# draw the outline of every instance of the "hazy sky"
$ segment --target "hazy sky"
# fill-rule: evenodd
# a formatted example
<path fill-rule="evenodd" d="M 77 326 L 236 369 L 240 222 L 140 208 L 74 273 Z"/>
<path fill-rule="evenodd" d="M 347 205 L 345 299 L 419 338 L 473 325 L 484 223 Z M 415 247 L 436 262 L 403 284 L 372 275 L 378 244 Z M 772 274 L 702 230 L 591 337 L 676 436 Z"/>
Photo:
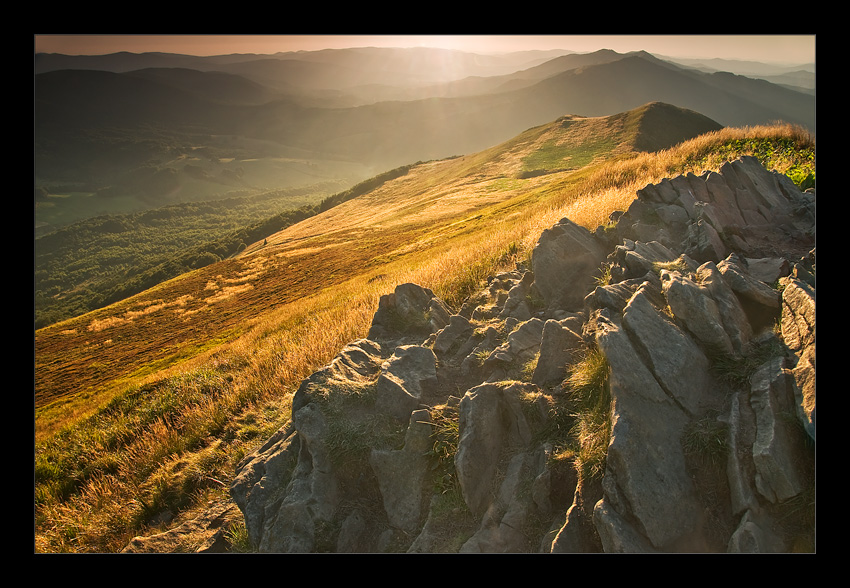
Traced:
<path fill-rule="evenodd" d="M 34 52 L 50 52 L 76 55 L 87 54 L 104 54 L 121 51 L 139 53 L 152 51 L 202 55 L 216 55 L 234 53 L 255 53 L 268 54 L 284 51 L 373 46 L 412 47 L 420 46 L 439 47 L 481 52 L 499 52 L 530 49 L 562 49 L 580 52 L 589 52 L 604 48 L 621 52 L 640 50 L 666 56 L 706 58 L 716 57 L 779 63 L 801 64 L 815 62 L 815 35 L 199 35 L 34 35 Z"/>

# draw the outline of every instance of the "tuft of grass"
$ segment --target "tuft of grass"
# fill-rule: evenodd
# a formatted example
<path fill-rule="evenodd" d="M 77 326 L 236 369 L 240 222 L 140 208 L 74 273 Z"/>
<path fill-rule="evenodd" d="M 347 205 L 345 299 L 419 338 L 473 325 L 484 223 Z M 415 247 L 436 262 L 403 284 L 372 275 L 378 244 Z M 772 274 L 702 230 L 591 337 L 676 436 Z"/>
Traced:
<path fill-rule="evenodd" d="M 600 275 L 594 277 L 594 283 L 598 286 L 605 286 L 611 284 L 613 262 L 603 262 L 600 268 Z"/>
<path fill-rule="evenodd" d="M 667 262 L 653 262 L 652 267 L 653 272 L 660 275 L 662 270 L 672 271 L 676 271 L 684 275 L 686 275 L 690 270 L 690 268 L 685 260 L 681 257 L 675 260 Z"/>
<path fill-rule="evenodd" d="M 611 400 L 609 383 L 610 367 L 604 354 L 596 346 L 588 349 L 576 363 L 568 367 L 568 376 L 564 383 L 572 407 L 574 423 L 570 431 L 575 447 L 575 457 L 579 480 L 600 479 L 604 473 L 611 428 Z"/>
<path fill-rule="evenodd" d="M 704 417 L 693 421 L 686 427 L 682 437 L 682 444 L 685 455 L 701 464 L 717 468 L 725 465 L 729 446 L 728 433 L 728 425 L 719 420 L 715 411 Z"/>
<path fill-rule="evenodd" d="M 765 340 L 752 342 L 741 355 L 737 355 L 725 353 L 711 353 L 711 368 L 720 380 L 736 388 L 745 388 L 749 386 L 750 378 L 763 364 L 772 358 L 782 356 L 785 351 L 784 346 L 778 338 L 771 338 Z"/>
<path fill-rule="evenodd" d="M 226 536 L 227 541 L 230 546 L 230 551 L 234 553 L 251 553 L 255 551 L 248 534 L 244 519 L 240 519 L 229 527 Z"/>
<path fill-rule="evenodd" d="M 530 359 L 523 364 L 520 371 L 521 376 L 521 380 L 526 382 L 530 382 L 532 378 L 538 362 L 539 360 L 539 351 L 535 356 Z"/>
<path fill-rule="evenodd" d="M 459 438 L 459 419 L 457 406 L 441 405 L 430 409 L 430 421 L 432 425 L 430 455 L 434 462 L 436 493 L 443 494 L 450 491 L 458 485 L 454 465 L 454 458 L 458 450 Z"/>

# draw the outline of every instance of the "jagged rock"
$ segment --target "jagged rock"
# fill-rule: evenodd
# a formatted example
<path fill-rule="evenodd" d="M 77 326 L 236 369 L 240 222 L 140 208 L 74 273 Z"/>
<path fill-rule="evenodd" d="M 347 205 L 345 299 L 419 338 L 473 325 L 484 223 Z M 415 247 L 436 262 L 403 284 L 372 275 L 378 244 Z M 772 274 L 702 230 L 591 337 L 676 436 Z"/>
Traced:
<path fill-rule="evenodd" d="M 439 331 L 449 323 L 450 313 L 443 302 L 429 289 L 407 282 L 396 287 L 394 293 L 381 296 L 368 336 L 372 340 L 392 339 L 404 334 L 418 337 Z"/>
<path fill-rule="evenodd" d="M 740 355 L 753 336 L 753 327 L 739 299 L 725 281 L 717 266 L 712 262 L 706 262 L 697 269 L 695 276 L 701 287 L 713 298 L 720 314 L 721 323 L 730 341 L 733 353 Z"/>
<path fill-rule="evenodd" d="M 597 286 L 585 299 L 585 307 L 590 312 L 604 308 L 608 309 L 615 312 L 622 312 L 628 301 L 640 285 L 647 281 L 648 276 L 628 279 L 611 284 Z"/>
<path fill-rule="evenodd" d="M 801 461 L 797 455 L 799 445 L 792 436 L 794 431 L 781 416 L 792 411 L 792 378 L 784 364 L 784 358 L 778 356 L 764 364 L 751 378 L 751 404 L 756 416 L 757 435 L 753 447 L 753 459 L 756 470 L 756 486 L 759 493 L 772 503 L 783 501 L 795 496 L 803 490 L 802 476 L 797 466 Z"/>
<path fill-rule="evenodd" d="M 532 377 L 532 382 L 542 388 L 558 383 L 566 377 L 566 366 L 573 362 L 574 357 L 582 346 L 584 342 L 580 334 L 575 332 L 567 326 L 571 321 L 567 320 L 562 321 L 550 320 L 545 321 L 541 335 L 540 352 Z"/>
<path fill-rule="evenodd" d="M 484 374 L 483 364 L 492 353 L 495 348 L 499 346 L 502 336 L 497 328 L 488 325 L 478 336 L 474 336 L 469 340 L 474 346 L 472 349 L 462 361 L 460 368 L 460 373 L 467 377 L 474 377 L 478 376 L 480 382 L 483 372 Z"/>
<path fill-rule="evenodd" d="M 688 419 L 684 411 L 666 394 L 640 358 L 623 327 L 614 319 L 601 317 L 598 321 L 597 343 L 610 365 L 610 391 L 612 399 L 612 429 L 603 484 L 604 492 L 603 504 L 596 507 L 611 516 L 594 519 L 600 537 L 611 545 L 633 544 L 632 535 L 642 535 L 654 549 L 669 551 L 688 550 L 692 536 L 700 527 L 702 509 L 698 503 L 693 485 L 687 472 L 680 438 Z M 615 518 L 611 511 L 618 513 L 623 520 Z"/>
<path fill-rule="evenodd" d="M 799 279 L 785 278 L 780 281 L 783 285 L 781 326 L 783 339 L 791 350 L 798 353 L 815 341 L 816 297 L 815 289 Z"/>
<path fill-rule="evenodd" d="M 532 267 L 536 288 L 549 308 L 576 311 L 581 309 L 585 295 L 607 254 L 598 240 L 586 229 L 565 218 L 551 228 L 544 231 L 534 248 L 532 254 Z"/>
<path fill-rule="evenodd" d="M 261 551 L 295 552 L 334 548 L 341 552 L 398 551 L 519 552 L 658 552 L 685 551 L 776 552 L 788 547 L 775 516 L 789 497 L 798 497 L 813 486 L 811 445 L 786 416 L 797 414 L 811 439 L 815 439 L 815 195 L 801 193 L 786 177 L 767 171 L 753 158 L 743 158 L 708 174 L 680 176 L 643 188 L 627 211 L 616 215 L 617 229 L 590 232 L 565 219 L 543 233 L 533 251 L 531 271 L 522 267 L 496 275 L 453 316 L 428 288 L 406 283 L 381 298 L 367 338 L 345 347 L 329 364 L 304 380 L 293 398 L 292 421 L 240 464 L 230 490 L 245 518 L 251 542 Z M 538 437 L 549 423 L 552 407 L 569 396 L 569 384 L 562 382 L 577 350 L 595 344 L 604 355 L 610 368 L 611 426 L 604 476 L 585 476 L 569 461 L 550 460 L 552 447 Z M 432 473 L 446 474 L 431 456 L 430 417 L 435 406 L 457 410 L 458 448 L 451 463 L 461 498 L 431 489 Z M 329 434 L 340 418 L 358 428 L 378 422 L 395 427 L 389 439 L 381 438 L 344 466 L 329 459 Z M 695 423 L 719 423 L 726 444 L 725 471 L 703 471 L 683 446 Z M 744 364 L 769 335 L 778 351 L 749 381 L 722 379 L 712 371 L 717 358 Z M 593 287 L 601 269 L 610 269 L 609 283 Z M 781 312 L 781 341 L 769 328 Z M 327 405 L 347 395 L 357 399 L 332 409 Z M 779 279 L 782 295 L 770 287 Z"/>
<path fill-rule="evenodd" d="M 705 184 L 708 191 L 709 199 L 707 206 L 710 210 L 714 228 L 719 231 L 739 230 L 747 224 L 739 207 L 734 193 L 726 182 L 726 178 L 720 172 L 709 172 L 705 178 Z"/>
<path fill-rule="evenodd" d="M 627 242 L 622 246 L 617 247 L 612 259 L 623 268 L 622 278 L 632 278 L 642 276 L 654 270 L 656 264 L 660 264 L 672 262 L 679 256 L 658 241 L 643 242 L 637 241 L 633 242 Z"/>
<path fill-rule="evenodd" d="M 327 423 L 316 403 L 309 403 L 293 414 L 293 423 L 299 434 L 300 446 L 298 462 L 286 489 L 286 494 L 282 501 L 268 505 L 261 538 L 257 547 L 260 552 L 273 553 L 308 553 L 314 551 L 317 525 L 331 521 L 338 505 L 340 494 L 337 477 L 331 464 L 326 442 Z"/>
<path fill-rule="evenodd" d="M 326 389 L 335 385 L 344 387 L 350 384 L 361 385 L 373 381 L 379 372 L 383 361 L 382 356 L 383 351 L 380 345 L 374 341 L 366 339 L 361 339 L 346 345 L 334 358 L 330 363 L 303 380 L 293 398 L 293 413 L 309 403 L 311 391 Z"/>
<path fill-rule="evenodd" d="M 503 319 L 510 317 L 514 318 L 520 321 L 525 321 L 532 318 L 532 311 L 528 301 L 534 281 L 534 273 L 526 271 L 523 275 L 522 279 L 509 290 L 498 318 Z"/>
<path fill-rule="evenodd" d="M 755 420 L 751 415 L 751 408 L 741 392 L 732 392 L 728 415 L 723 420 L 729 427 L 726 472 L 729 489 L 731 513 L 734 517 L 753 509 L 759 510 L 759 506 L 752 483 L 753 475 L 752 455 L 747 453 L 752 444 L 755 437 L 754 424 L 748 426 L 748 422 Z"/>
<path fill-rule="evenodd" d="M 728 553 L 778 553 L 784 550 L 784 546 L 781 540 L 771 529 L 771 525 L 760 519 L 765 518 L 757 515 L 752 511 L 746 511 L 729 542 Z"/>
<path fill-rule="evenodd" d="M 527 282 L 533 280 L 533 275 L 527 272 L 518 269 L 513 271 L 505 272 L 489 278 L 486 288 L 477 295 L 475 307 L 471 311 L 471 319 L 478 321 L 486 321 L 498 318 L 504 312 L 513 288 L 528 289 L 527 285 L 522 284 L 524 278 Z M 514 307 L 519 301 L 520 289 L 514 293 Z"/>
<path fill-rule="evenodd" d="M 522 410 L 519 396 L 530 391 L 539 391 L 536 386 L 519 382 L 503 383 L 485 383 L 470 389 L 461 399 L 459 417 L 459 440 L 455 463 L 459 482 L 466 503 L 473 514 L 483 515 L 490 506 L 492 489 L 502 452 L 509 447 L 525 447 L 530 440 L 531 432 Z"/>
<path fill-rule="evenodd" d="M 274 517 L 276 513 L 273 506 L 281 500 L 286 490 L 296 463 L 300 449 L 300 438 L 291 425 L 280 429 L 262 446 L 241 461 L 230 490 L 231 495 L 244 516 L 246 528 L 251 544 L 257 547 L 261 544 L 267 517 Z"/>
<path fill-rule="evenodd" d="M 751 277 L 768 285 L 776 283 L 782 277 L 789 275 L 791 270 L 791 265 L 788 260 L 782 257 L 767 257 L 765 258 L 751 258 L 745 259 L 747 270 Z"/>
<path fill-rule="evenodd" d="M 735 347 L 724 327 L 720 309 L 717 303 L 706 288 L 677 272 L 671 272 L 663 271 L 661 277 L 663 290 L 669 306 L 677 320 L 703 345 L 707 348 L 729 354 L 734 353 Z"/>
<path fill-rule="evenodd" d="M 812 343 L 804 349 L 800 356 L 797 364 L 792 371 L 794 379 L 794 393 L 797 415 L 807 433 L 812 439 L 816 441 L 816 363 L 815 359 L 816 353 L 816 344 Z"/>
<path fill-rule="evenodd" d="M 691 415 L 698 415 L 702 405 L 712 399 L 712 383 L 708 373 L 709 362 L 702 350 L 683 332 L 674 324 L 660 313 L 649 301 L 649 284 L 645 283 L 633 296 L 624 310 L 622 321 L 623 325 L 631 335 L 632 342 L 640 354 L 647 359 L 645 363 L 664 392 L 670 396 L 685 410 Z"/>
<path fill-rule="evenodd" d="M 371 450 L 370 463 L 378 481 L 387 518 L 390 524 L 406 532 L 412 533 L 418 528 L 422 514 L 422 505 L 424 494 L 424 484 L 429 468 L 427 453 L 430 447 L 431 424 L 428 410 L 415 410 L 411 414 L 403 448 L 399 450 Z"/>
<path fill-rule="evenodd" d="M 641 533 L 608 503 L 604 500 L 600 500 L 594 508 L 593 519 L 605 553 L 654 553 L 658 552 Z"/>
<path fill-rule="evenodd" d="M 753 334 L 773 327 L 780 314 L 781 295 L 778 291 L 752 276 L 744 261 L 740 260 L 736 255 L 732 254 L 717 265 L 724 281 L 730 287 L 737 297 L 743 310 L 747 315 Z"/>
<path fill-rule="evenodd" d="M 484 361 L 482 368 L 484 374 L 489 374 L 488 381 L 496 381 L 509 379 L 524 368 L 530 362 L 534 360 L 540 349 L 542 334 L 545 322 L 538 318 L 532 318 L 520 324 L 510 332 L 505 342 L 494 349 Z"/>
<path fill-rule="evenodd" d="M 735 161 L 724 164 L 718 172 L 707 172 L 699 176 L 690 173 L 637 191 L 638 198 L 620 220 L 617 231 L 620 236 L 647 241 L 653 235 L 661 242 L 692 257 L 700 263 L 710 261 L 718 263 L 733 249 L 748 256 L 776 248 L 777 230 L 794 235 L 797 239 L 814 241 L 814 195 L 801 193 L 786 176 L 768 171 L 753 157 L 743 157 Z M 686 214 L 686 221 L 680 209 Z"/>
<path fill-rule="evenodd" d="M 546 551 L 553 553 L 597 553 L 603 550 L 598 534 L 594 526 L 593 520 L 595 504 L 600 501 L 586 495 L 595 493 L 589 492 L 586 486 L 581 486 L 577 484 L 575 489 L 573 501 L 566 512 L 564 524 L 558 529 L 550 545 L 544 546 Z"/>
<path fill-rule="evenodd" d="M 433 351 L 438 358 L 446 358 L 457 354 L 461 354 L 465 357 L 472 350 L 467 350 L 466 354 L 462 354 L 461 350 L 470 339 L 474 331 L 474 327 L 470 321 L 461 315 L 454 315 L 450 317 L 449 324 L 438 332 L 432 347 Z"/>
<path fill-rule="evenodd" d="M 726 282 L 739 297 L 770 308 L 780 308 L 780 296 L 778 292 L 750 275 L 749 271 L 743 268 L 736 255 L 731 255 L 716 266 Z"/>
<path fill-rule="evenodd" d="M 380 413 L 386 414 L 403 421 L 408 419 L 412 411 L 437 390 L 438 384 L 435 353 L 429 348 L 418 345 L 405 345 L 396 348 L 392 357 L 385 361 L 381 367 L 381 372 L 377 380 L 377 389 L 376 410 Z"/>
<path fill-rule="evenodd" d="M 528 551 L 529 540 L 523 531 L 529 516 L 538 512 L 545 514 L 547 505 L 535 503 L 535 484 L 546 484 L 546 449 L 541 446 L 534 450 L 518 453 L 511 458 L 495 498 L 489 505 L 478 530 L 460 549 L 460 553 L 514 553 Z M 532 480 L 532 492 L 527 491 L 527 483 Z"/>
<path fill-rule="evenodd" d="M 726 245 L 721 238 L 717 230 L 713 227 L 711 223 L 702 218 L 704 215 L 700 212 L 701 217 L 694 223 L 690 224 L 687 230 L 685 239 L 684 252 L 698 261 L 702 262 L 711 261 L 718 261 L 722 259 L 727 255 L 728 249 Z M 697 203 L 701 207 L 702 203 Z"/>
<path fill-rule="evenodd" d="M 346 517 L 342 524 L 337 538 L 336 549 L 336 553 L 363 553 L 370 550 L 370 543 L 368 539 L 369 530 L 366 519 L 363 514 L 359 509 L 355 509 Z"/>

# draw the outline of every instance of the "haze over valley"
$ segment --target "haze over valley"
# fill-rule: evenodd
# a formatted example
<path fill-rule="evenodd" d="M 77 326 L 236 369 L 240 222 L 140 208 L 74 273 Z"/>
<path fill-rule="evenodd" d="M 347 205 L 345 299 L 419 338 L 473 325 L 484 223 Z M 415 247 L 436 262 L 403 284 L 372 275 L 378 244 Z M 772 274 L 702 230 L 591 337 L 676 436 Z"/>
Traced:
<path fill-rule="evenodd" d="M 41 231 L 95 214 L 132 212 L 179 202 L 198 201 L 320 184 L 341 189 L 399 165 L 475 152 L 506 140 L 524 130 L 568 114 L 600 116 L 623 112 L 655 100 L 694 110 L 724 125 L 765 124 L 779 119 L 814 129 L 814 97 L 810 89 L 709 69 L 736 65 L 732 62 L 684 65 L 640 51 L 620 53 L 605 49 L 585 54 L 557 51 L 481 55 L 431 48 L 384 48 L 380 47 L 255 55 L 197 56 L 154 53 L 81 56 L 37 54 L 35 60 L 36 230 Z M 791 73 L 789 68 L 741 63 L 738 67 L 774 79 Z M 803 64 L 793 70 L 805 72 L 811 85 L 815 66 Z"/>

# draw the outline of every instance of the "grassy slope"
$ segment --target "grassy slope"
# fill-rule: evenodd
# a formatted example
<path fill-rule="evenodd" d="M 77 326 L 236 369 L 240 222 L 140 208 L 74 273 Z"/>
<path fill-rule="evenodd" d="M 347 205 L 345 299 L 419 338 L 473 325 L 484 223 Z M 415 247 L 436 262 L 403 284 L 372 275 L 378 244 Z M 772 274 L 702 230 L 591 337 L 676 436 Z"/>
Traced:
<path fill-rule="evenodd" d="M 288 396 L 302 378 L 330 360 L 342 344 L 365 335 L 379 296 L 406 280 L 424 284 L 455 306 L 489 273 L 528 253 L 542 230 L 565 215 L 590 228 L 606 223 L 609 212 L 627 207 L 637 188 L 682 171 L 712 169 L 720 163 L 707 157 L 720 143 L 740 142 L 723 157 L 733 157 L 764 137 L 797 140 L 789 128 L 726 130 L 659 154 L 619 156 L 616 161 L 521 179 L 517 178 L 533 151 L 556 140 L 543 126 L 508 144 L 475 155 L 418 165 L 406 175 L 364 195 L 249 246 L 241 256 L 192 272 L 121 303 L 36 332 L 36 396 L 37 480 L 44 480 L 37 491 L 37 548 L 46 551 L 115 550 L 143 528 L 164 488 L 185 498 L 159 508 L 184 509 L 189 487 L 164 473 L 178 462 L 191 463 L 210 450 L 216 457 L 214 477 L 227 480 L 237 459 L 287 419 Z M 213 376 L 216 396 L 215 423 L 202 425 L 206 441 L 165 449 L 156 439 L 169 436 L 163 422 L 187 432 L 190 409 L 176 405 L 166 416 L 121 435 L 120 441 L 98 428 L 106 417 L 95 410 L 106 402 L 147 395 L 159 405 L 162 393 L 189 389 Z M 95 499 L 106 522 L 78 520 Z M 88 537 L 67 540 L 68 527 L 87 527 Z M 96 419 L 83 426 L 62 428 L 94 412 Z M 111 455 L 107 465 L 90 466 L 92 456 Z M 156 461 L 146 469 L 139 467 L 144 457 Z M 574 145 L 565 147 L 565 156 L 574 155 Z M 109 488 L 110 500 L 101 495 L 106 484 Z"/>

